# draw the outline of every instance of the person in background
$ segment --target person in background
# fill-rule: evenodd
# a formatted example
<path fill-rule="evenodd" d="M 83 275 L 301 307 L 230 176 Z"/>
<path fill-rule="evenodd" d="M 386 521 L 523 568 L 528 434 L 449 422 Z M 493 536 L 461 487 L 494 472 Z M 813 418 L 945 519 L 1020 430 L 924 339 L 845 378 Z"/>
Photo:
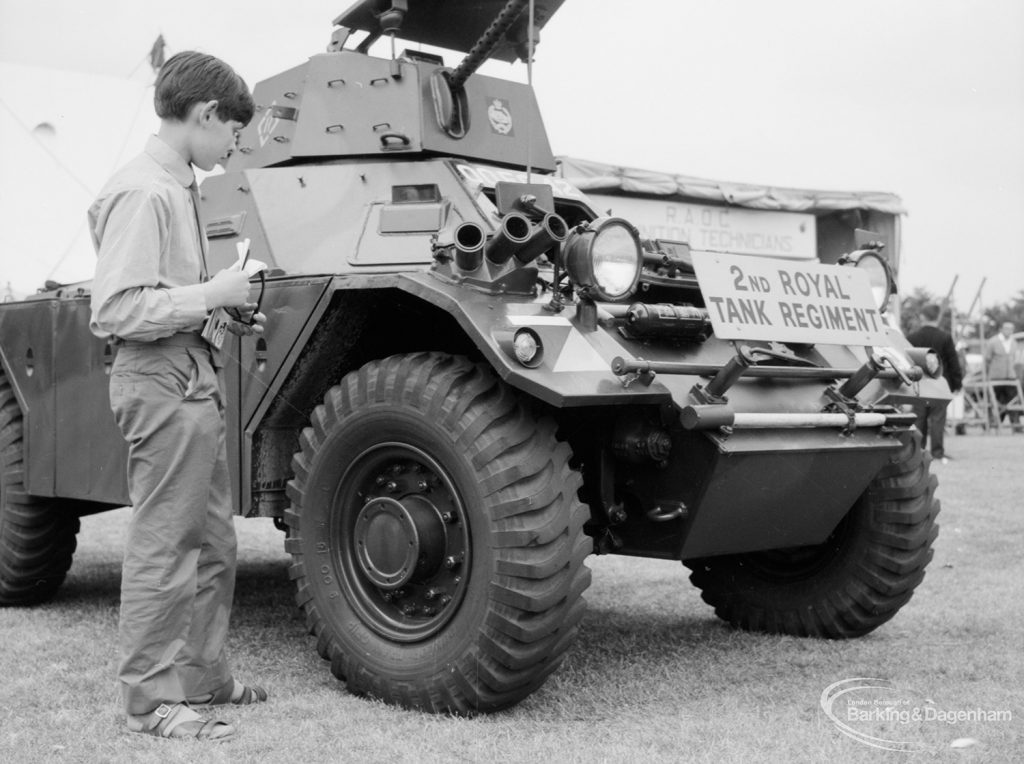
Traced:
<path fill-rule="evenodd" d="M 999 333 L 986 340 L 984 347 L 984 361 L 988 380 L 994 382 L 1010 380 L 1017 383 L 1020 370 L 1017 362 L 1021 355 L 1021 350 L 1013 336 L 1015 329 L 1013 322 L 1006 321 L 1002 325 Z M 1008 413 L 1014 432 L 1021 432 L 1020 411 L 1016 408 L 1008 409 L 1008 405 L 1017 395 L 1016 385 L 995 385 L 994 392 L 999 411 L 997 420 L 1001 423 Z M 1020 406 L 1022 402 L 1018 400 L 1015 406 Z"/>
<path fill-rule="evenodd" d="M 938 354 L 942 364 L 943 374 L 952 392 L 957 393 L 962 387 L 963 373 L 957 352 L 951 335 L 937 325 L 942 311 L 936 303 L 930 303 L 923 306 L 919 317 L 922 324 L 906 338 L 915 347 L 928 347 Z M 933 458 L 945 462 L 949 459 L 944 450 L 944 439 L 947 414 L 947 405 L 930 406 L 920 425 L 925 440 L 930 440 L 930 451 Z"/>

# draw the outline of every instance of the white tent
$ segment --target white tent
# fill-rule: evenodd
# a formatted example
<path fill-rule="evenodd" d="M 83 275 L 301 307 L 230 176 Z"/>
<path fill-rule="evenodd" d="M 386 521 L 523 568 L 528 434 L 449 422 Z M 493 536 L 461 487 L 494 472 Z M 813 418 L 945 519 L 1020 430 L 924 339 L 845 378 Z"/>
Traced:
<path fill-rule="evenodd" d="M 109 175 L 143 147 L 146 135 L 156 130 L 151 88 L 137 81 L 0 62 L 0 293 L 0 299 L 33 293 L 49 279 L 66 283 L 91 279 L 95 258 L 86 222 L 86 209 Z"/>

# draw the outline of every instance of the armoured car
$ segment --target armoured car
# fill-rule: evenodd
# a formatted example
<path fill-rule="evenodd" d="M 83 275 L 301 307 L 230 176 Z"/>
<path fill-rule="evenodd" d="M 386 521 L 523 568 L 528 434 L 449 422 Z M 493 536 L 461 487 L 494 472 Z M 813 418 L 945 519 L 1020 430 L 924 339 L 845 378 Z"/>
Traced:
<path fill-rule="evenodd" d="M 284 533 L 297 602 L 331 671 L 353 691 L 412 708 L 464 714 L 505 708 L 528 696 L 557 668 L 578 631 L 590 574 L 584 560 L 593 553 L 680 560 L 716 615 L 736 628 L 827 638 L 857 638 L 893 617 L 921 582 L 937 535 L 935 481 L 914 426 L 918 409 L 949 400 L 934 355 L 911 347 L 885 316 L 893 285 L 882 241 L 849 228 L 850 247 L 835 264 L 757 257 L 640 235 L 629 219 L 607 215 L 555 171 L 555 162 L 531 86 L 475 72 L 483 60 L 527 59 L 560 0 L 503 1 L 362 0 L 337 18 L 328 50 L 255 86 L 258 111 L 222 174 L 207 179 L 200 190 L 213 270 L 234 263 L 239 242 L 268 267 L 258 286 L 268 331 L 225 345 L 230 463 L 237 512 L 248 517 L 272 517 Z M 80 516 L 127 504 L 125 446 L 108 410 L 107 376 L 117 348 L 89 334 L 89 284 L 50 288 L 22 302 L 0 305 L 0 447 L 0 601 L 8 605 L 38 603 L 54 594 L 70 566 Z M 398 38 L 466 54 L 453 69 L 436 53 L 397 49 Z M 369 47 L 383 35 L 392 55 L 375 58 Z"/>

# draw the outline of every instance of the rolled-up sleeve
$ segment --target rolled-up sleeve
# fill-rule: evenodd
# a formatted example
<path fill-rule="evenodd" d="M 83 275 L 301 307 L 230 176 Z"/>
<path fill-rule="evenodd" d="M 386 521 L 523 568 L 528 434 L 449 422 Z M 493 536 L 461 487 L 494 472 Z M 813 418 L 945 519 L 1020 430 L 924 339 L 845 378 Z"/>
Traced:
<path fill-rule="evenodd" d="M 91 297 L 92 316 L 90 326 L 95 335 L 105 337 L 113 335 L 125 339 L 149 341 L 199 326 L 207 314 L 202 285 L 167 286 L 162 280 L 162 263 L 167 256 L 171 214 L 158 193 L 144 188 L 128 188 L 99 199 L 89 211 L 89 220 L 98 257 Z"/>

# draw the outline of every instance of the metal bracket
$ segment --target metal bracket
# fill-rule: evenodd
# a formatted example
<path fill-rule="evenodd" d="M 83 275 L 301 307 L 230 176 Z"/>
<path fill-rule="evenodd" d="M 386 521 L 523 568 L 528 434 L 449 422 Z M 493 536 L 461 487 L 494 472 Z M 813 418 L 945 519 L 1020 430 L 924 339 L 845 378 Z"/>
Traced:
<path fill-rule="evenodd" d="M 654 379 L 656 374 L 647 363 L 641 360 L 636 362 L 628 362 L 619 356 L 611 361 L 611 369 L 614 375 L 619 376 L 624 388 L 628 389 L 634 382 L 638 382 L 644 386 L 650 386 Z"/>
<path fill-rule="evenodd" d="M 846 436 L 851 436 L 856 429 L 856 414 L 859 407 L 856 402 L 846 397 L 838 390 L 831 386 L 825 389 L 825 394 L 832 402 L 824 407 L 824 411 L 829 411 L 830 409 L 835 412 L 844 414 L 848 420 L 847 426 L 841 430 L 841 435 Z"/>
<path fill-rule="evenodd" d="M 771 342 L 769 347 L 752 346 L 754 347 L 743 346 L 748 350 L 750 357 L 759 356 L 784 361 L 803 366 L 816 367 L 819 365 L 811 361 L 800 357 L 780 344 L 775 342 Z M 756 359 L 754 363 L 760 363 Z"/>

